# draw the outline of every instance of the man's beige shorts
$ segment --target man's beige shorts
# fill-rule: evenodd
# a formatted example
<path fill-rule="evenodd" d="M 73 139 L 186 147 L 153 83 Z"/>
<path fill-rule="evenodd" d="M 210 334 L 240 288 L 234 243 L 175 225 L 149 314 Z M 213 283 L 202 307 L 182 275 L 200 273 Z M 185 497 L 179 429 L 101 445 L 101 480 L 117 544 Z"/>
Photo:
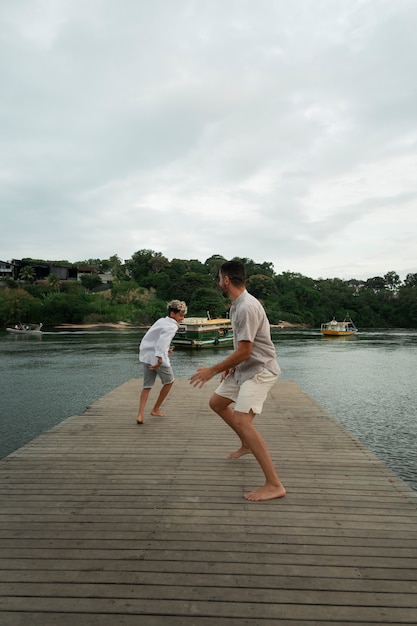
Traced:
<path fill-rule="evenodd" d="M 263 405 L 270 389 L 278 379 L 277 375 L 264 368 L 261 372 L 257 374 L 252 378 L 246 381 L 239 386 L 235 381 L 232 373 L 220 383 L 215 392 L 218 395 L 229 399 L 235 403 L 234 410 L 243 413 L 249 413 L 251 409 L 255 415 L 262 412 Z"/>

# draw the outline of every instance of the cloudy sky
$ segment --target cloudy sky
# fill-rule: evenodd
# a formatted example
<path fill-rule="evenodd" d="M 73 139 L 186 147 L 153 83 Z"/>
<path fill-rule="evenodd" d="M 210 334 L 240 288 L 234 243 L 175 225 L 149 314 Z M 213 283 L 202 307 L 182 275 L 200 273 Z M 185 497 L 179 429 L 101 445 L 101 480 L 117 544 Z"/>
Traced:
<path fill-rule="evenodd" d="M 298 272 L 310 277 L 368 278 L 395 270 L 402 278 L 417 271 L 417 38 L 417 1 L 411 0 L 1 0 L 0 11 L 0 260 L 27 257 L 74 262 L 90 258 L 106 259 L 115 254 L 125 261 L 140 249 L 150 249 L 172 258 L 205 260 L 213 254 L 272 262 L 276 272 Z"/>

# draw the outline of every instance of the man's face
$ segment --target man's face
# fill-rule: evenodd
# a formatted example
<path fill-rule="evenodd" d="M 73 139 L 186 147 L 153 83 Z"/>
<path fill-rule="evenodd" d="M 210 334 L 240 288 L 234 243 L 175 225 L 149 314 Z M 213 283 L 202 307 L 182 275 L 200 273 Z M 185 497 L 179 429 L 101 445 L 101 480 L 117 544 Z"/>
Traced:
<path fill-rule="evenodd" d="M 221 272 L 219 272 L 219 285 L 222 292 L 223 296 L 227 298 L 229 296 L 229 292 L 230 280 L 228 276 L 223 276 Z"/>

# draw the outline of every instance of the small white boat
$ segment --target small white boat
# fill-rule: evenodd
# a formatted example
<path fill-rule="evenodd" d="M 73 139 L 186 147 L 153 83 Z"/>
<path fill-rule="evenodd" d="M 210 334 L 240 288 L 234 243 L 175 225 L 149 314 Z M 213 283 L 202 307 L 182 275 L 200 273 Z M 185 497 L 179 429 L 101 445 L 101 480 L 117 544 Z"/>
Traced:
<path fill-rule="evenodd" d="M 321 324 L 321 331 L 322 335 L 332 337 L 351 336 L 357 333 L 359 331 L 354 324 L 350 319 L 339 322 L 333 318 L 333 320 L 329 322 Z"/>
<path fill-rule="evenodd" d="M 23 324 L 17 324 L 13 327 L 7 327 L 5 331 L 16 334 L 25 334 L 23 335 L 32 334 L 42 334 L 42 329 L 43 323 L 37 324 L 29 324 L 25 323 Z"/>

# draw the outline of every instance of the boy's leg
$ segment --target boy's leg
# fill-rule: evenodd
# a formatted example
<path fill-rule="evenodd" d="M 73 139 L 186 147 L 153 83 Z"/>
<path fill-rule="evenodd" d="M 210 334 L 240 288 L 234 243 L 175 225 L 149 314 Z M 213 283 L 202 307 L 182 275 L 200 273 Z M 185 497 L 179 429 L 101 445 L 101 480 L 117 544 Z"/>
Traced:
<path fill-rule="evenodd" d="M 143 386 L 140 397 L 139 407 L 137 419 L 137 424 L 143 424 L 144 420 L 144 412 L 145 408 L 151 389 L 155 383 L 156 377 L 156 371 L 151 369 L 150 370 L 150 365 L 146 363 L 142 363 L 143 367 Z"/>
<path fill-rule="evenodd" d="M 141 392 L 139 406 L 138 414 L 137 419 L 137 423 L 142 424 L 144 420 L 144 411 L 149 395 L 151 388 L 143 388 Z"/>
<path fill-rule="evenodd" d="M 165 416 L 164 412 L 161 410 L 161 406 L 164 401 L 169 393 L 171 389 L 174 382 L 174 376 L 173 371 L 171 366 L 162 365 L 156 372 L 160 379 L 162 384 L 162 387 L 150 415 L 160 416 L 161 417 Z"/>
<path fill-rule="evenodd" d="M 172 382 L 162 386 L 161 390 L 153 408 L 151 412 L 151 415 L 157 416 L 161 416 L 162 418 L 166 414 L 162 412 L 160 407 L 166 398 L 172 387 L 173 383 L 174 382 Z"/>

